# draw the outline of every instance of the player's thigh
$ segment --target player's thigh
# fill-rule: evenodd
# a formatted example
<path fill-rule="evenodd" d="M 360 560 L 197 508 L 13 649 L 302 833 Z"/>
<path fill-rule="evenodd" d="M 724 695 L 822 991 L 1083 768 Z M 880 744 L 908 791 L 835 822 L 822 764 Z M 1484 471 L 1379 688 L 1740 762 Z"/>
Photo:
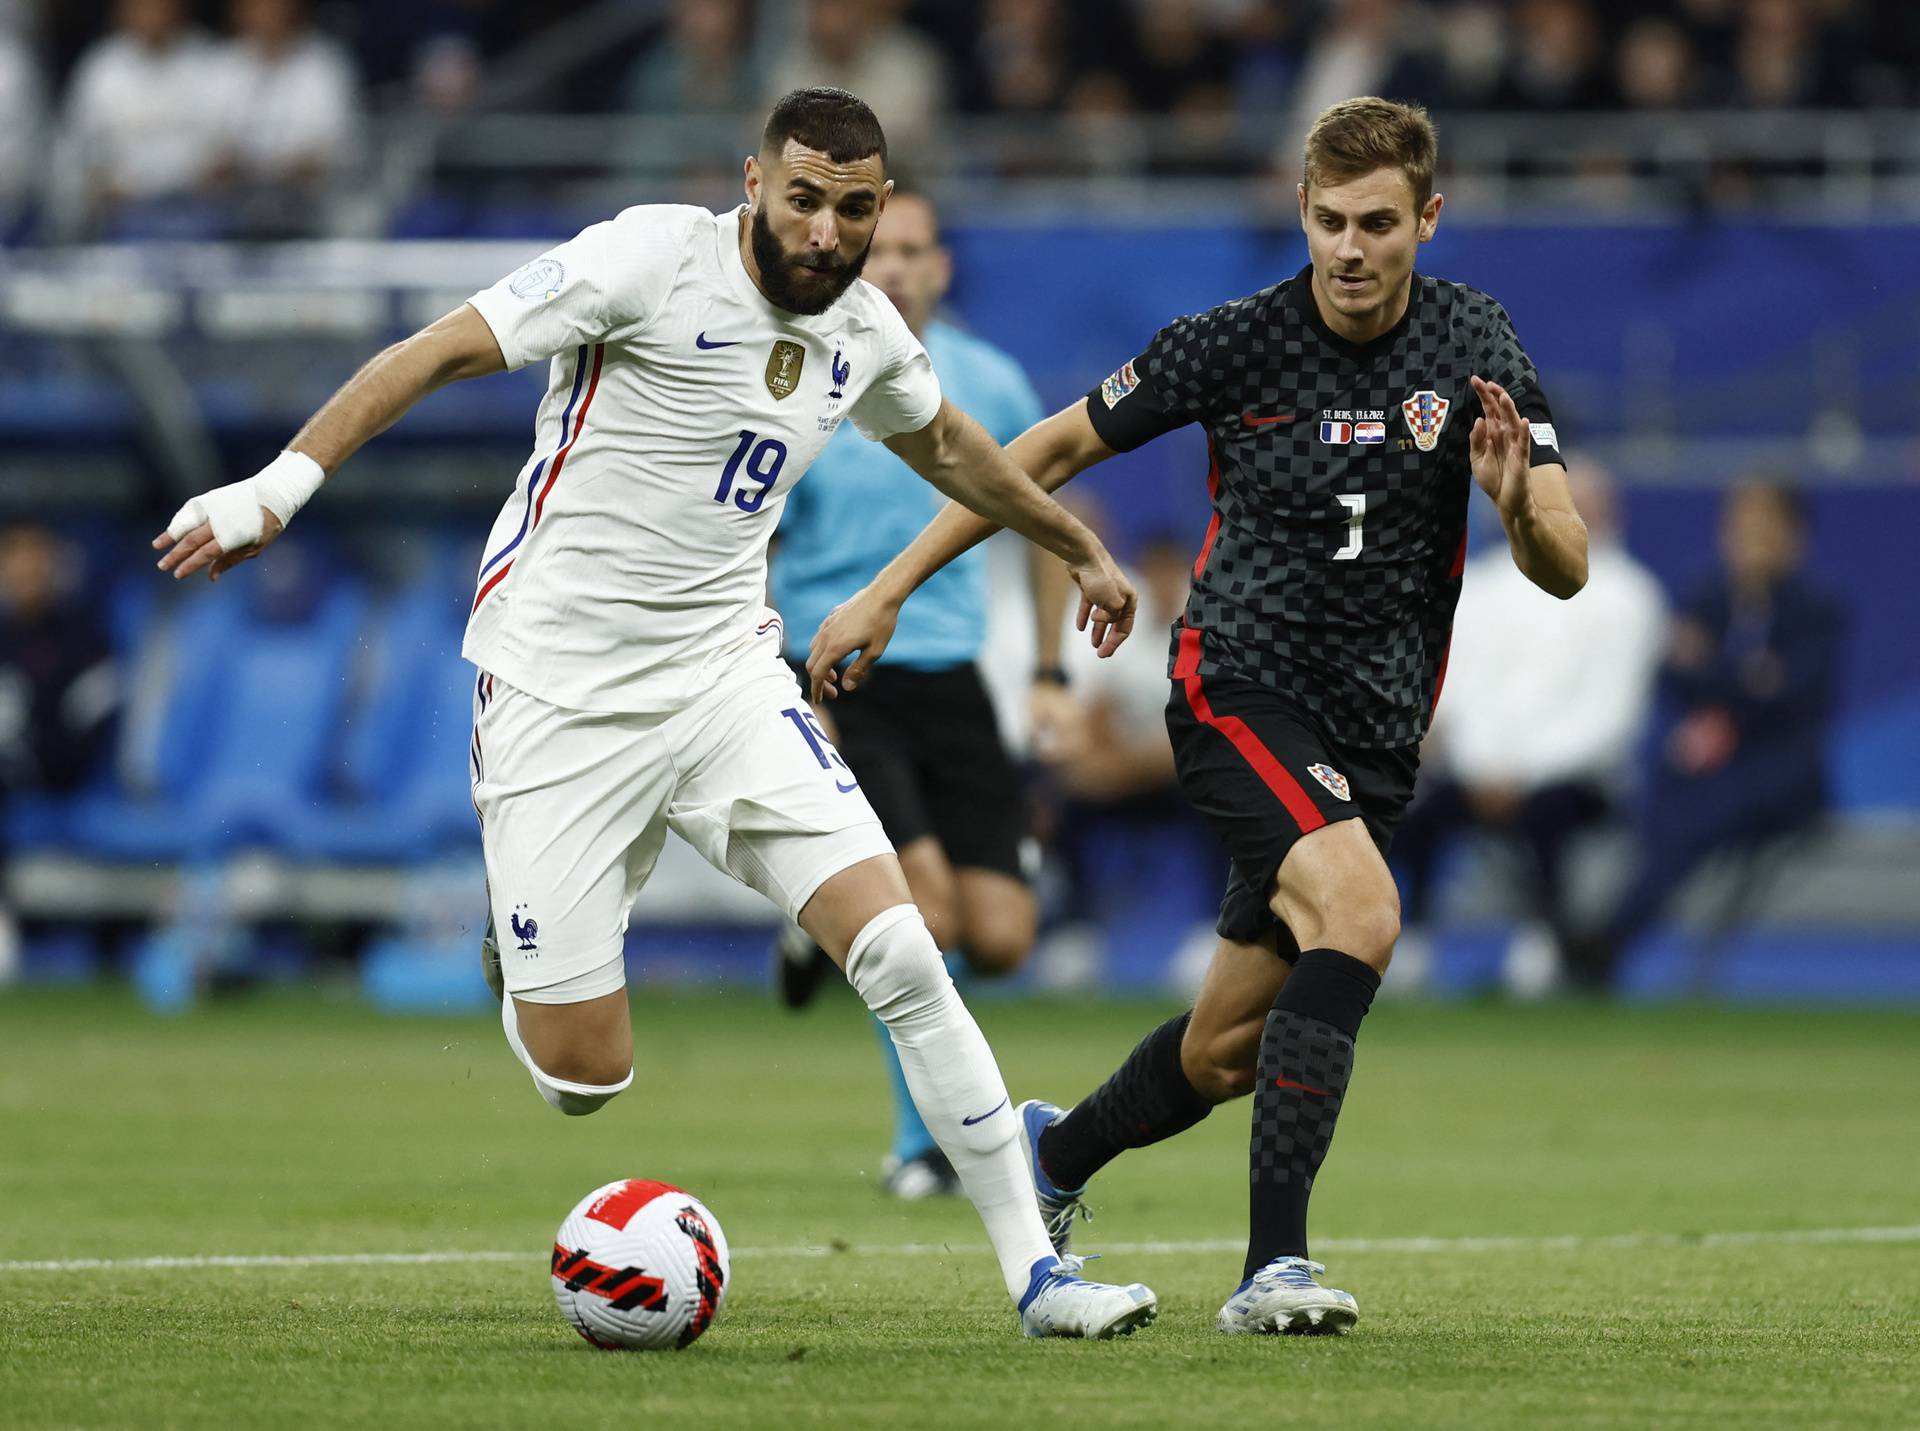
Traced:
<path fill-rule="evenodd" d="M 736 672 L 729 684 L 670 724 L 667 735 L 678 777 L 668 812 L 669 825 L 715 866 L 769 898 L 784 914 L 797 919 L 823 885 L 838 874 L 883 856 L 894 904 L 911 902 L 893 848 L 850 766 L 825 735 L 781 663 Z M 830 955 L 844 956 L 846 946 L 820 939 Z"/>
<path fill-rule="evenodd" d="M 1270 906 L 1276 917 L 1290 929 L 1302 949 L 1329 948 L 1344 952 L 1384 973 L 1399 931 L 1399 895 L 1387 864 L 1363 820 L 1347 819 L 1305 834 L 1292 845 L 1277 871 Z"/>
<path fill-rule="evenodd" d="M 1276 949 L 1278 931 L 1251 942 L 1220 940 L 1196 998 L 1181 1049 L 1182 1066 L 1190 1084 L 1205 1097 L 1219 1103 L 1251 1091 L 1256 1071 L 1259 1045 L 1268 1014 L 1292 966 Z"/>
<path fill-rule="evenodd" d="M 490 902 L 506 989 L 522 994 L 571 982 L 607 967 L 620 957 L 632 899 L 657 858 L 665 833 L 673 776 L 660 735 L 643 722 L 624 717 L 559 709 L 495 680 L 483 680 L 484 697 L 476 717 L 473 795 L 480 820 Z"/>
<path fill-rule="evenodd" d="M 913 899 L 939 946 L 943 949 L 957 948 L 962 934 L 960 919 L 956 875 L 937 839 L 929 833 L 910 841 L 897 843 L 898 859 Z"/>
<path fill-rule="evenodd" d="M 1410 751 L 1362 752 L 1336 749 L 1320 723 L 1287 698 L 1247 682 L 1177 683 L 1167 711 L 1182 791 L 1228 849 L 1232 865 L 1217 930 L 1224 940 L 1247 943 L 1274 937 L 1300 948 L 1335 947 L 1383 967 L 1397 926 L 1398 898 L 1380 853 L 1410 800 L 1417 762 Z M 1366 878 L 1327 879 L 1332 856 L 1358 852 Z M 1280 875 L 1291 865 L 1294 872 L 1283 889 Z"/>
<path fill-rule="evenodd" d="M 965 867 L 955 870 L 961 951 L 973 972 L 990 976 L 1010 974 L 1018 969 L 1030 954 L 1037 931 L 1037 905 L 1032 890 L 1023 879 L 1000 870 Z"/>
<path fill-rule="evenodd" d="M 910 890 L 898 861 L 891 853 L 870 857 L 836 871 L 823 880 L 794 915 L 804 930 L 844 971 L 850 950 L 858 936 L 878 914 L 911 901 Z"/>

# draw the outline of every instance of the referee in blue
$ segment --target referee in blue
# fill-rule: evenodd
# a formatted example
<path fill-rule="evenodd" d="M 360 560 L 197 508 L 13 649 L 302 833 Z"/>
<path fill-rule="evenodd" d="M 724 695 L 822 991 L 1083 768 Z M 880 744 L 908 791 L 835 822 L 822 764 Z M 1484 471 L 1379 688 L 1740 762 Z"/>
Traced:
<path fill-rule="evenodd" d="M 956 973 L 1003 977 L 1022 966 L 1034 942 L 1037 912 L 1020 862 L 1026 809 L 1018 773 L 1005 748 L 977 665 L 988 619 L 987 552 L 980 545 L 929 580 L 901 610 L 895 636 L 868 682 L 833 704 L 834 737 L 896 847 L 914 899 Z M 772 565 L 771 600 L 783 615 L 795 669 L 803 669 L 809 640 L 833 607 L 861 589 L 931 521 L 946 500 L 883 447 L 842 429 L 787 498 Z M 926 348 L 944 391 L 1004 445 L 1040 419 L 1044 411 L 1023 370 L 1010 356 L 935 316 L 953 276 L 933 203 L 920 192 L 896 188 L 874 237 L 863 276 L 886 293 Z M 884 1175 L 887 1191 L 909 1199 L 959 1191 L 958 1181 L 915 1109 L 884 1029 L 881 1050 L 891 1072 L 895 1127 Z M 776 966 L 782 997 L 791 1008 L 806 1006 L 830 962 L 795 925 L 778 940 Z M 1038 725 L 1065 700 L 1059 632 L 1036 632 L 1035 712 Z"/>

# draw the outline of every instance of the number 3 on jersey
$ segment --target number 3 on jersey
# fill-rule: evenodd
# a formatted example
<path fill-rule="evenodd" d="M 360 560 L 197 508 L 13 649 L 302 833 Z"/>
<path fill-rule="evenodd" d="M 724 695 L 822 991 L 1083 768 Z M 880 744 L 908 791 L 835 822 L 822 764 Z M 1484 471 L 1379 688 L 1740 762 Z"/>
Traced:
<path fill-rule="evenodd" d="M 1339 494 L 1336 499 L 1348 509 L 1346 541 L 1333 555 L 1333 560 L 1347 560 L 1356 558 L 1362 549 L 1363 539 L 1363 525 L 1367 504 L 1366 494 Z"/>
<path fill-rule="evenodd" d="M 750 514 L 758 511 L 778 477 L 788 453 L 784 442 L 771 438 L 757 441 L 755 432 L 742 430 L 739 442 L 727 461 L 714 496 L 716 503 L 725 504 L 731 494 L 733 504 L 740 510 Z M 744 460 L 745 477 L 760 484 L 755 490 L 734 490 L 735 479 L 740 474 Z"/>

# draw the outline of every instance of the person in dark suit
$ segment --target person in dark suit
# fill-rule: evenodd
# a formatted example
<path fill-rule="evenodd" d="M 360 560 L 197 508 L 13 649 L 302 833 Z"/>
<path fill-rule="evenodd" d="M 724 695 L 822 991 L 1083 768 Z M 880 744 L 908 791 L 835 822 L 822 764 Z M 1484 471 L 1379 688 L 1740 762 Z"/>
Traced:
<path fill-rule="evenodd" d="M 1826 750 L 1838 677 L 1845 616 L 1838 600 L 1804 572 L 1807 521 L 1804 501 L 1794 489 L 1778 482 L 1753 480 L 1734 488 L 1721 511 L 1721 570 L 1676 611 L 1660 678 L 1660 693 L 1671 722 L 1655 749 L 1646 776 L 1634 871 L 1610 918 L 1572 952 L 1569 971 L 1576 983 L 1597 989 L 1608 985 L 1622 952 L 1661 915 L 1669 900 L 1710 857 L 1723 852 L 1751 859 L 1786 836 L 1812 828 L 1827 808 Z"/>
<path fill-rule="evenodd" d="M 0 530 L 0 986 L 8 982 L 18 969 L 18 931 L 6 898 L 4 878 L 13 816 L 10 807 L 21 796 L 58 796 L 71 791 L 97 770 L 111 740 L 119 695 L 107 627 L 83 593 L 64 589 L 60 574 L 70 560 L 52 531 L 35 523 L 19 523 Z"/>

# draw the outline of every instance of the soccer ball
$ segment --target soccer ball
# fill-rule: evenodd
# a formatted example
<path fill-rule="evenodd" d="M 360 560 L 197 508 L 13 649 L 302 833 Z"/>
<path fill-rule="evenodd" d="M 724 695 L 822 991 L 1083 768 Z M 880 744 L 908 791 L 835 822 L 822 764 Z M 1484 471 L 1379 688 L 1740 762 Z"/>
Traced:
<path fill-rule="evenodd" d="M 730 1262 L 727 1241 L 716 1217 L 697 1199 L 675 1186 L 657 1181 L 630 1179 L 609 1183 L 586 1196 L 559 1226 L 552 1255 L 551 1281 L 560 1311 L 585 1340 L 602 1349 L 685 1348 L 701 1336 L 719 1313 L 728 1285 Z"/>

